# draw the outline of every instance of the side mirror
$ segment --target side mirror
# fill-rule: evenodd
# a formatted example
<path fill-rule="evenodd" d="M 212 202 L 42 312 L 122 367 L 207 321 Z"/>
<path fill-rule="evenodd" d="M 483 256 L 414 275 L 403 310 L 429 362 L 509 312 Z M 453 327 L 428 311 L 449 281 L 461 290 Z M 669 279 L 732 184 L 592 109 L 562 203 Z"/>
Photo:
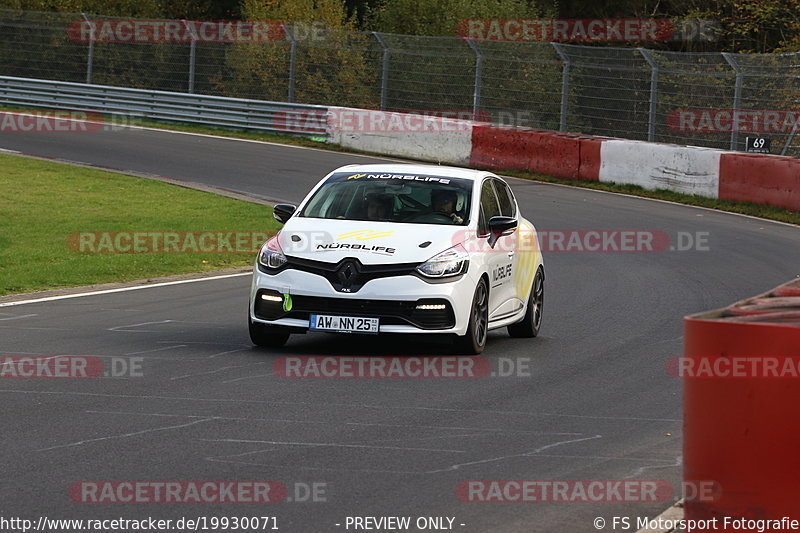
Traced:
<path fill-rule="evenodd" d="M 274 207 L 274 218 L 281 223 L 285 224 L 291 216 L 296 212 L 297 206 L 290 204 L 276 204 Z"/>
<path fill-rule="evenodd" d="M 513 232 L 518 226 L 518 222 L 515 218 L 503 216 L 494 216 L 489 221 L 488 225 L 491 233 L 503 235 L 507 235 Z"/>

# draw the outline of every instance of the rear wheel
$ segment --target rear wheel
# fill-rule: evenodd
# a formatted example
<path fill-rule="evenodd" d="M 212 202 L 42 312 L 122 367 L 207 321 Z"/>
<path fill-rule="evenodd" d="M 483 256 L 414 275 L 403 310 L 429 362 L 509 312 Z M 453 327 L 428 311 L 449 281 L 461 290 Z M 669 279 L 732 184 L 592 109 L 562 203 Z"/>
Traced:
<path fill-rule="evenodd" d="M 285 344 L 289 337 L 290 333 L 281 327 L 268 325 L 252 321 L 252 319 L 248 318 L 249 333 L 252 343 L 258 346 L 265 347 L 280 347 Z"/>
<path fill-rule="evenodd" d="M 467 332 L 464 336 L 457 337 L 456 348 L 460 353 L 471 354 L 478 354 L 482 352 L 485 346 L 488 334 L 488 288 L 485 280 L 481 279 L 476 288 L 472 304 Z"/>
<path fill-rule="evenodd" d="M 537 337 L 541 326 L 544 297 L 544 279 L 543 270 L 539 268 L 534 278 L 525 317 L 520 322 L 506 326 L 510 337 L 525 338 Z"/>

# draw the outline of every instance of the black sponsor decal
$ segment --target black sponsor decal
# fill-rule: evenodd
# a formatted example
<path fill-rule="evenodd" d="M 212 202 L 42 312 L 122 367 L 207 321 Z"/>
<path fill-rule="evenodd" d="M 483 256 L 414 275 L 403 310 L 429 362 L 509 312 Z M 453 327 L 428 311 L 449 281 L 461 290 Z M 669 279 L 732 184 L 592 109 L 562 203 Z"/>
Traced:
<path fill-rule="evenodd" d="M 512 272 L 512 263 L 507 263 L 509 264 L 499 266 L 492 271 L 492 282 L 505 279 L 510 277 Z"/>
<path fill-rule="evenodd" d="M 389 173 L 337 173 L 329 178 L 329 182 L 365 179 L 368 180 L 396 180 L 426 182 L 433 182 L 442 184 L 461 183 L 468 183 L 468 180 L 429 175 Z"/>
<path fill-rule="evenodd" d="M 327 250 L 344 249 L 365 251 L 379 253 L 389 255 L 394 254 L 396 250 L 395 248 L 382 246 L 373 246 L 361 244 L 335 243 L 330 243 L 326 244 L 318 244 L 316 247 L 317 250 Z"/>

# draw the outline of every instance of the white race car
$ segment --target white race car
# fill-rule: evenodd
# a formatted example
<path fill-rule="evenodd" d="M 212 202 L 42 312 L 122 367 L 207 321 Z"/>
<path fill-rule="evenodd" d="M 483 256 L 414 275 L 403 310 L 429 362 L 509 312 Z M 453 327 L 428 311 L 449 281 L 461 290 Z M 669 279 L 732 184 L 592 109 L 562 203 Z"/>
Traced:
<path fill-rule="evenodd" d="M 505 327 L 513 337 L 536 337 L 541 326 L 544 292 L 544 269 L 535 227 L 522 217 L 510 188 L 499 176 L 483 171 L 428 165 L 383 164 L 379 165 L 351 165 L 336 169 L 320 181 L 299 205 L 277 204 L 273 214 L 285 227 L 263 245 L 255 263 L 249 306 L 249 330 L 252 343 L 261 346 L 283 346 L 290 334 L 311 331 L 372 334 L 383 333 L 434 333 L 454 335 L 459 352 L 473 354 L 483 351 L 489 330 Z"/>

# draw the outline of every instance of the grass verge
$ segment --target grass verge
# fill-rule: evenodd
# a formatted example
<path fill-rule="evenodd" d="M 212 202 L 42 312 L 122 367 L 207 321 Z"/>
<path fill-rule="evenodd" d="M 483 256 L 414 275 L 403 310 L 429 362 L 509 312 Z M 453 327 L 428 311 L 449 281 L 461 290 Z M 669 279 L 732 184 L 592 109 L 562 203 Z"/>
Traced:
<path fill-rule="evenodd" d="M 0 295 L 91 284 L 126 281 L 166 275 L 208 271 L 251 264 L 263 236 L 279 229 L 269 207 L 154 181 L 81 167 L 9 155 L 0 154 L 0 291 Z M 141 250 L 157 248 L 162 252 L 134 252 L 135 247 Z M 171 239 L 168 252 L 164 252 L 164 237 Z M 137 233 L 141 237 L 138 245 L 133 239 Z M 129 246 L 131 251 L 119 253 Z"/>

